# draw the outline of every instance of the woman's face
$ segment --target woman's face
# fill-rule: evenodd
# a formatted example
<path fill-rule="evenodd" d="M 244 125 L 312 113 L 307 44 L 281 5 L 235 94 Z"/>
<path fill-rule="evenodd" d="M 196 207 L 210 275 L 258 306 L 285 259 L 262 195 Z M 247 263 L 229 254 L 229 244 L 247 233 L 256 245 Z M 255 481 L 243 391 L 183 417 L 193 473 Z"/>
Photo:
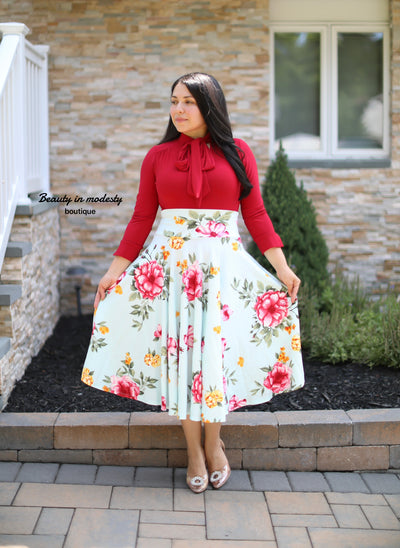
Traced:
<path fill-rule="evenodd" d="M 183 133 L 193 138 L 205 137 L 207 130 L 207 126 L 194 98 L 186 86 L 182 83 L 178 83 L 173 90 L 171 97 L 171 102 L 170 113 L 173 124 L 180 133 Z"/>

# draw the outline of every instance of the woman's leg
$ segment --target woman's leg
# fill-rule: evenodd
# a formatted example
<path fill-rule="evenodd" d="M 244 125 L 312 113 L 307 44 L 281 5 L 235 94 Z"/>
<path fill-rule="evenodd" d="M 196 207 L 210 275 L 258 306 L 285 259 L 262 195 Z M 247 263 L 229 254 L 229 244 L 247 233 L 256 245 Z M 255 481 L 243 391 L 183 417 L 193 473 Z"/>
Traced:
<path fill-rule="evenodd" d="M 204 451 L 202 445 L 202 423 L 199 421 L 193 421 L 188 418 L 185 420 L 181 420 L 184 433 L 186 439 L 188 459 L 187 475 L 187 479 L 189 487 L 196 492 L 200 492 L 207 487 L 207 472 Z M 201 483 L 199 479 L 191 483 L 194 478 L 204 478 L 203 485 Z"/>
<path fill-rule="evenodd" d="M 210 480 L 214 487 L 217 488 L 221 487 L 227 480 L 230 474 L 230 467 L 223 448 L 222 442 L 220 437 L 221 423 L 207 423 L 204 425 L 205 433 L 205 441 L 204 445 L 208 468 L 210 475 Z"/>

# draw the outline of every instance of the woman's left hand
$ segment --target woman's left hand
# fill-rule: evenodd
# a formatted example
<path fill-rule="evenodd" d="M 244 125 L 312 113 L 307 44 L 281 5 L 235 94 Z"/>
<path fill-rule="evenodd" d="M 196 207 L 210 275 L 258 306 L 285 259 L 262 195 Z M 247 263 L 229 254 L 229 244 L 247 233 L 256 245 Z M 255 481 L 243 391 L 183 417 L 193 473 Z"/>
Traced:
<path fill-rule="evenodd" d="M 291 299 L 292 303 L 296 302 L 297 298 L 298 291 L 301 283 L 301 281 L 296 275 L 290 268 L 289 266 L 287 266 L 278 271 L 277 270 L 277 275 L 280 281 L 285 284 L 288 290 L 288 293 Z"/>

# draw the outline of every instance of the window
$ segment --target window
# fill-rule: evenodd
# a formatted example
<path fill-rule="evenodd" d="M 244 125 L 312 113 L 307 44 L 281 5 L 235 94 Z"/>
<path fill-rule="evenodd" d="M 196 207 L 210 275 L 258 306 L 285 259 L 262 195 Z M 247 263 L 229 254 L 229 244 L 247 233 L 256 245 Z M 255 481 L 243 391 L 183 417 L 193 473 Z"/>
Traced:
<path fill-rule="evenodd" d="M 335 4 L 331 4 L 332 10 L 328 12 L 334 21 L 316 21 L 327 14 L 310 13 L 310 22 L 305 21 L 306 14 L 301 13 L 299 23 L 278 21 L 271 24 L 271 125 L 271 157 L 281 142 L 290 160 L 309 161 L 309 163 L 344 161 L 377 161 L 389 158 L 389 37 L 388 24 L 380 22 L 372 24 L 368 22 L 353 24 L 335 20 Z M 290 4 L 291 0 L 283 0 L 283 4 L 272 3 L 272 13 L 276 16 L 283 6 Z M 311 10 L 319 5 L 312 0 L 306 0 L 302 6 Z M 293 10 L 289 10 L 290 16 L 285 19 L 293 19 Z"/>

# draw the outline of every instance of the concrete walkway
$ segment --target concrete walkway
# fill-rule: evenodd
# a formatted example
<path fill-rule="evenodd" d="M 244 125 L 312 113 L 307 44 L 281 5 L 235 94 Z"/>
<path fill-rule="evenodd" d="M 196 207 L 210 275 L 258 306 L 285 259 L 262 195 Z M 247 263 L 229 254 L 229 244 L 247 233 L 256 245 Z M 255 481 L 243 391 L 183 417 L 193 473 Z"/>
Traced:
<path fill-rule="evenodd" d="M 352 547 L 361 548 L 400 547 L 400 472 L 359 473 L 317 472 L 279 472 L 234 470 L 228 484 L 218 491 L 209 489 L 202 495 L 194 495 L 185 486 L 185 469 L 45 463 L 0 462 L 0 546 L 32 548 L 231 548 Z"/>

